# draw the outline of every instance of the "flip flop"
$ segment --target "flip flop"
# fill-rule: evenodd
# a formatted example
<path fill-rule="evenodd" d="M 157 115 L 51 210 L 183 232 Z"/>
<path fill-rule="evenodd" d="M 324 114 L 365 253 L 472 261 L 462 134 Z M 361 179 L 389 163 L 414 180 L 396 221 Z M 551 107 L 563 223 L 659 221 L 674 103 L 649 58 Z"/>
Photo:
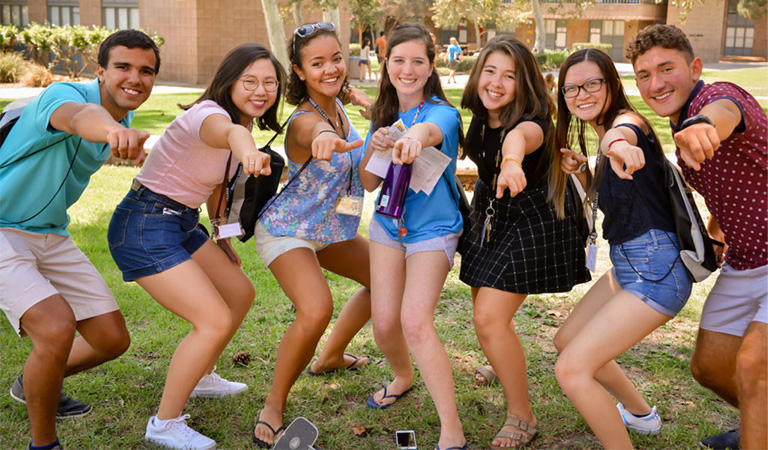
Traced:
<path fill-rule="evenodd" d="M 367 361 L 361 364 L 360 365 L 360 361 L 365 357 L 360 357 L 350 353 L 345 352 L 344 355 L 352 358 L 353 362 L 347 366 L 343 368 L 338 368 L 334 369 L 324 372 L 314 372 L 311 368 L 311 364 L 307 369 L 307 373 L 312 376 L 319 376 L 326 375 L 342 370 L 356 370 L 360 367 L 365 365 L 369 362 Z"/>
<path fill-rule="evenodd" d="M 484 366 L 479 366 L 475 371 L 474 379 L 476 384 L 483 386 L 488 386 L 493 384 L 497 382 L 498 378 L 495 373 Z M 485 380 L 484 382 L 479 379 Z"/>
<path fill-rule="evenodd" d="M 284 426 L 281 426 L 276 430 L 268 423 L 259 419 L 256 423 L 256 427 L 257 425 L 262 424 L 269 428 L 273 432 L 273 436 L 276 442 L 277 440 L 277 434 L 284 430 Z M 274 445 L 266 442 L 258 438 L 252 432 L 252 439 L 255 444 L 261 448 L 270 448 Z"/>
<path fill-rule="evenodd" d="M 411 391 L 412 387 L 409 388 L 399 394 L 395 394 L 387 395 L 387 386 L 383 384 L 384 394 L 381 400 L 389 398 L 394 398 L 394 402 L 384 405 L 382 405 L 375 401 L 374 397 L 375 393 L 368 398 L 366 403 L 368 408 L 371 409 L 383 410 L 387 409 L 392 406 L 401 398 Z"/>

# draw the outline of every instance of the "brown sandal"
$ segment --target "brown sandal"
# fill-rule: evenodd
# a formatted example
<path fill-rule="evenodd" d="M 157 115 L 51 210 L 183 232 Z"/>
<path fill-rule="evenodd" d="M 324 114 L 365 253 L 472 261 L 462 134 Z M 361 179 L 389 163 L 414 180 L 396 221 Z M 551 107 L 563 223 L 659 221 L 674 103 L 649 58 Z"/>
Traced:
<path fill-rule="evenodd" d="M 480 366 L 475 370 L 474 379 L 476 384 L 483 386 L 488 386 L 493 384 L 497 382 L 498 378 L 494 372 L 488 368 L 489 366 Z"/>
<path fill-rule="evenodd" d="M 491 448 L 495 450 L 505 450 L 505 449 L 521 447 L 531 442 L 537 436 L 537 428 L 519 419 L 508 416 L 506 421 L 499 432 L 494 437 L 494 439 L 499 438 L 511 439 L 518 442 L 518 445 L 513 447 L 502 447 L 491 444 Z M 511 432 L 503 431 L 503 428 L 509 426 L 515 427 L 519 431 Z"/>

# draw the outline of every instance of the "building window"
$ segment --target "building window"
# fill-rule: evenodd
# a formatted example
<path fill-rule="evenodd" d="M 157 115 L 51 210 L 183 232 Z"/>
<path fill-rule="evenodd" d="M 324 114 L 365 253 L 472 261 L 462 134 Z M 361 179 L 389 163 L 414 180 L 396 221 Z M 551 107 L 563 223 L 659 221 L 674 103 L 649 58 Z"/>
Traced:
<path fill-rule="evenodd" d="M 27 0 L 0 0 L 0 21 L 3 25 L 14 24 L 23 27 L 27 26 L 29 22 Z"/>
<path fill-rule="evenodd" d="M 567 20 L 563 19 L 545 19 L 545 48 L 553 50 L 562 50 L 566 48 L 566 44 Z"/>
<path fill-rule="evenodd" d="M 724 55 L 735 56 L 752 56 L 752 50 L 754 42 L 754 21 L 746 18 L 739 15 L 736 8 L 739 0 L 729 0 L 727 15 L 727 20 L 725 42 Z"/>
<path fill-rule="evenodd" d="M 79 2 L 75 0 L 48 0 L 48 21 L 53 25 L 65 26 L 68 25 L 80 25 L 80 15 Z"/>
<path fill-rule="evenodd" d="M 617 61 L 621 61 L 623 57 L 624 23 L 622 20 L 589 20 L 590 38 L 589 43 L 602 43 L 611 44 L 611 58 Z"/>
<path fill-rule="evenodd" d="M 106 28 L 111 30 L 116 29 L 137 29 L 140 27 L 139 18 L 139 9 L 138 0 L 128 1 L 124 0 L 120 1 L 116 0 L 102 0 L 103 20 L 103 24 Z"/>

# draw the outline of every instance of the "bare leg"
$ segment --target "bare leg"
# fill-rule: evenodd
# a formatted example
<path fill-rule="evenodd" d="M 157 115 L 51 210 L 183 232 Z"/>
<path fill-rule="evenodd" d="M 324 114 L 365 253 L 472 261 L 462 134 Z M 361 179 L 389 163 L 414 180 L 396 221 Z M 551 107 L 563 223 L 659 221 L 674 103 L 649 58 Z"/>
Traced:
<path fill-rule="evenodd" d="M 61 295 L 53 295 L 38 303 L 25 312 L 21 318 L 21 329 L 31 338 L 33 349 L 25 363 L 23 375 L 24 392 L 30 423 L 32 442 L 38 445 L 47 445 L 56 441 L 55 417 L 66 365 L 76 330 L 76 323 L 73 311 Z"/>
<path fill-rule="evenodd" d="M 280 255 L 269 267 L 285 293 L 296 307 L 297 313 L 296 318 L 281 339 L 277 352 L 272 388 L 266 399 L 265 406 L 259 416 L 259 420 L 267 422 L 276 430 L 282 425 L 288 394 L 291 388 L 309 362 L 323 333 L 329 324 L 333 311 L 333 298 L 314 251 L 306 248 L 297 248 Z M 262 424 L 257 424 L 254 434 L 257 438 L 269 444 L 273 443 L 276 437 L 270 429 Z"/>
<path fill-rule="evenodd" d="M 586 330 L 589 322 L 621 288 L 613 277 L 611 270 L 608 270 L 578 303 L 565 322 L 558 331 L 554 339 L 554 343 L 557 349 L 562 352 L 576 335 Z M 595 374 L 595 379 L 623 404 L 629 412 L 639 415 L 643 415 L 651 412 L 650 406 L 627 377 L 615 361 L 611 360 Z"/>
<path fill-rule="evenodd" d="M 200 379 L 216 359 L 227 342 L 232 328 L 232 315 L 229 308 L 204 270 L 195 260 L 189 260 L 160 273 L 140 278 L 136 280 L 155 300 L 170 311 L 191 323 L 194 328 L 179 344 L 171 360 L 164 390 L 157 415 L 158 419 L 164 420 L 179 417 L 192 391 Z M 211 241 L 205 246 L 216 246 Z"/>
<path fill-rule="evenodd" d="M 130 344 L 130 336 L 126 327 L 124 319 L 120 311 L 112 312 L 77 322 L 77 328 L 81 336 L 74 340 L 65 371 L 65 377 L 114 359 L 123 354 L 128 348 Z"/>
<path fill-rule="evenodd" d="M 350 342 L 359 331 L 370 319 L 371 313 L 369 243 L 358 234 L 354 239 L 334 244 L 316 254 L 322 267 L 335 273 L 358 282 L 363 286 L 347 301 L 333 327 L 326 343 L 317 359 L 312 365 L 313 372 L 320 373 L 347 367 L 353 363 L 353 358 L 343 355 Z M 368 361 L 368 357 L 361 357 L 359 364 L 364 364 Z"/>
<path fill-rule="evenodd" d="M 555 374 L 563 390 L 582 415 L 605 448 L 616 449 L 632 448 L 632 444 L 622 419 L 609 393 L 595 378 L 595 374 L 609 362 L 626 351 L 658 327 L 670 320 L 670 317 L 660 314 L 645 304 L 632 293 L 621 291 L 615 295 L 587 322 L 579 333 L 574 336 L 559 356 L 555 368 Z"/>
<path fill-rule="evenodd" d="M 739 399 L 738 384 L 736 375 L 737 355 L 742 342 L 742 337 L 703 329 L 699 328 L 695 349 L 691 359 L 690 367 L 694 378 L 703 386 L 710 389 L 734 407 L 739 408 Z"/>
<path fill-rule="evenodd" d="M 387 387 L 388 394 L 399 394 L 410 388 L 413 383 L 414 373 L 401 322 L 401 315 L 402 303 L 405 281 L 405 266 L 404 251 L 392 248 L 375 242 L 370 242 L 371 269 L 373 334 L 377 345 L 384 354 L 395 375 L 394 380 Z M 376 392 L 373 397 L 375 402 L 383 406 L 392 403 L 393 399 L 382 400 L 384 393 L 383 389 Z"/>
<path fill-rule="evenodd" d="M 747 329 L 737 356 L 737 374 L 742 421 L 740 446 L 744 449 L 768 449 L 768 385 L 767 381 L 768 375 L 768 324 L 756 321 L 751 323 Z"/>
<path fill-rule="evenodd" d="M 508 405 L 507 415 L 523 421 L 535 427 L 537 422 L 530 405 L 525 355 L 520 340 L 516 334 L 512 318 L 527 296 L 523 294 L 510 293 L 495 289 L 483 287 L 478 289 L 473 289 L 474 299 L 474 318 L 477 335 L 482 348 L 493 368 L 504 390 Z M 518 442 L 507 438 L 494 438 L 492 445 L 507 447 L 511 447 Z M 517 431 L 514 427 L 507 427 L 504 431 L 512 432 Z"/>
<path fill-rule="evenodd" d="M 458 416 L 451 365 L 450 361 L 434 327 L 434 312 L 449 269 L 449 263 L 443 251 L 430 251 L 412 254 L 406 261 L 406 281 L 402 303 L 401 320 L 406 340 L 435 405 L 441 422 L 440 438 L 438 443 L 442 449 L 464 445 L 465 440 L 462 426 Z"/>

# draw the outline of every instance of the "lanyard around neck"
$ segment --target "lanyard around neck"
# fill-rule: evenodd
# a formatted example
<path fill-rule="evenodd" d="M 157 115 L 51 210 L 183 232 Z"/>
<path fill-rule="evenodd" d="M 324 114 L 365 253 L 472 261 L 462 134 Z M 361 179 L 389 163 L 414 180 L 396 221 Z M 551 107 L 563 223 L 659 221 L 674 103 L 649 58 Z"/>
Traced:
<path fill-rule="evenodd" d="M 503 142 L 507 133 L 507 129 L 504 129 L 501 134 L 499 141 L 499 145 L 497 151 L 495 159 L 495 167 L 500 169 L 500 165 L 502 152 Z M 498 174 L 494 169 L 494 173 L 492 183 L 492 191 L 496 191 L 499 172 Z M 484 121 L 481 131 L 481 142 L 484 146 L 486 124 Z"/>
<path fill-rule="evenodd" d="M 311 97 L 307 97 L 310 103 L 318 112 L 331 126 L 336 131 L 336 127 L 328 116 Z M 346 139 L 346 132 L 344 128 L 344 122 L 340 112 L 339 112 L 337 108 L 337 114 L 339 119 L 339 123 L 341 128 L 342 138 Z M 333 104 L 337 107 L 336 103 Z"/>
<path fill-rule="evenodd" d="M 419 105 L 415 115 L 413 118 L 411 125 L 411 127 L 415 124 L 419 114 L 424 104 L 425 100 L 424 98 Z"/>

